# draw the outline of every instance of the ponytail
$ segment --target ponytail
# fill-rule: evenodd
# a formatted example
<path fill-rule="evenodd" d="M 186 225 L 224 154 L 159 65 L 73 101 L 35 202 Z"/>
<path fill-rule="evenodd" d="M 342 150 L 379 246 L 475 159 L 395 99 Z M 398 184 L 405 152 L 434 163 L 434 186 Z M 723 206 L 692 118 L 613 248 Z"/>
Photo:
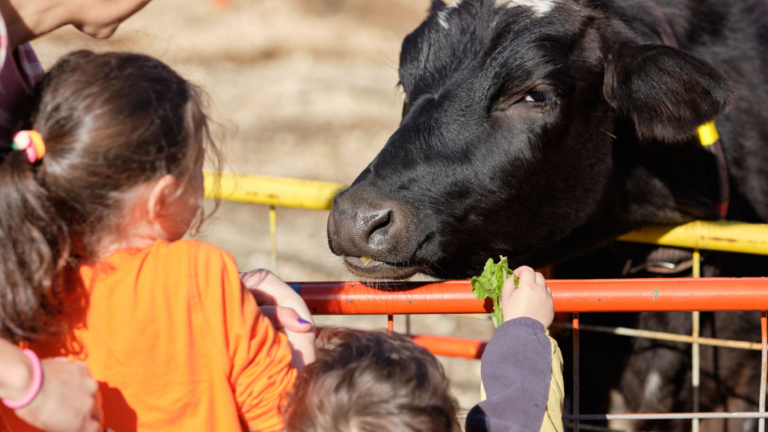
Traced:
<path fill-rule="evenodd" d="M 75 270 L 78 265 L 97 262 L 101 258 L 102 246 L 113 237 L 122 233 L 125 207 L 135 187 L 171 174 L 180 181 L 180 191 L 193 183 L 207 149 L 217 161 L 218 152 L 209 132 L 203 92 L 158 60 L 140 54 L 79 51 L 63 56 L 37 85 L 27 113 L 21 110 L 23 127 L 40 132 L 15 145 L 20 151 L 10 151 L 0 163 L 0 337 L 16 342 L 32 340 L 45 336 L 60 336 L 82 323 L 69 321 L 86 306 L 87 295 L 75 296 L 85 287 Z M 38 138 L 44 141 L 41 148 L 31 146 Z"/>
<path fill-rule="evenodd" d="M 57 321 L 57 317 L 63 310 L 64 286 L 60 282 L 69 257 L 70 243 L 67 226 L 59 216 L 44 187 L 39 184 L 35 175 L 35 165 L 29 163 L 24 151 L 10 151 L 0 164 L 0 283 L 0 337 L 13 342 L 30 341 L 42 336 L 58 335 L 65 330 Z"/>

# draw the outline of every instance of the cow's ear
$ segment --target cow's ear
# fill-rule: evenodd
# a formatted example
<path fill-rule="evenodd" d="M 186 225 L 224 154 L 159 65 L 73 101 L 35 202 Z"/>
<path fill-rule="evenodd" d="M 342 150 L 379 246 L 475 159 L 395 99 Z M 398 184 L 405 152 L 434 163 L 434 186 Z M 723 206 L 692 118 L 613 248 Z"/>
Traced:
<path fill-rule="evenodd" d="M 430 15 L 435 13 L 441 10 L 447 6 L 446 3 L 445 4 L 443 0 L 432 0 L 430 7 L 429 13 Z"/>
<path fill-rule="evenodd" d="M 607 58 L 603 91 L 606 99 L 619 115 L 632 117 L 640 139 L 658 139 L 670 142 L 682 140 L 691 136 L 698 126 L 717 117 L 731 107 L 736 99 L 737 89 L 732 81 L 709 63 L 694 56 L 668 46 L 658 45 L 623 45 Z"/>

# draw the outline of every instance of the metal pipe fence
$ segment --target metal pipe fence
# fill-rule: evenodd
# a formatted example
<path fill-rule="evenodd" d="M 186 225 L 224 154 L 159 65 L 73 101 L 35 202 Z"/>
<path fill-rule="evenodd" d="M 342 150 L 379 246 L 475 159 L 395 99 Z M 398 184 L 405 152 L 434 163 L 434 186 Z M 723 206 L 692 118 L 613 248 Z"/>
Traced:
<path fill-rule="evenodd" d="M 768 278 L 701 278 L 695 279 L 567 280 L 552 280 L 548 282 L 552 292 L 556 312 L 573 312 L 571 325 L 573 341 L 573 413 L 564 415 L 563 419 L 572 421 L 574 431 L 578 432 L 581 421 L 596 420 L 661 420 L 692 419 L 692 428 L 697 428 L 700 419 L 723 419 L 752 418 L 759 419 L 759 426 L 764 432 L 766 375 L 768 368 L 766 314 L 768 307 Z M 579 378 L 580 330 L 585 329 L 624 334 L 605 327 L 582 325 L 579 321 L 579 312 L 689 311 L 692 307 L 708 311 L 732 311 L 761 310 L 761 349 L 763 353 L 761 369 L 760 403 L 758 412 L 699 413 L 697 403 L 692 413 L 584 414 L 579 413 Z M 359 282 L 312 282 L 291 284 L 315 314 L 387 314 L 390 331 L 393 315 L 398 314 L 467 313 L 489 312 L 493 306 L 490 302 L 477 300 L 471 293 L 471 285 L 467 280 L 430 283 L 399 282 L 386 284 L 387 292 Z M 692 343 L 692 346 L 711 345 L 732 348 L 755 349 L 754 343 L 743 341 L 723 341 L 702 337 L 696 332 L 691 336 L 651 332 L 635 336 Z M 467 358 L 478 358 L 486 345 L 470 340 L 444 337 L 424 336 L 420 344 L 428 349 L 462 344 L 476 351 L 459 356 Z"/>
<path fill-rule="evenodd" d="M 745 341 L 727 341 L 700 337 L 700 311 L 745 310 L 767 310 L 768 304 L 768 284 L 765 279 L 700 279 L 700 249 L 768 255 L 768 224 L 750 224 L 728 221 L 695 221 L 678 226 L 646 227 L 623 235 L 618 240 L 694 249 L 692 271 L 695 279 L 677 279 L 566 281 L 550 280 L 557 309 L 574 313 L 572 325 L 558 325 L 571 328 L 574 339 L 574 408 L 573 429 L 578 432 L 580 420 L 596 419 L 596 415 L 578 416 L 578 339 L 580 330 L 605 332 L 627 336 L 692 343 L 692 359 L 693 413 L 678 414 L 676 418 L 692 419 L 692 431 L 698 432 L 700 418 L 759 418 L 759 432 L 764 432 L 764 418 L 751 413 L 698 414 L 700 372 L 699 354 L 701 345 L 748 349 L 761 349 L 763 353 L 760 404 L 760 412 L 765 412 L 766 350 L 765 312 L 763 312 L 763 340 L 761 344 Z M 293 288 L 301 292 L 314 314 L 387 314 L 387 329 L 393 330 L 393 315 L 397 313 L 489 313 L 491 302 L 480 302 L 471 295 L 471 287 L 467 281 L 430 284 L 379 284 L 372 287 L 355 282 L 295 283 Z M 346 187 L 340 184 L 314 181 L 223 173 L 219 175 L 206 172 L 206 197 L 269 206 L 272 269 L 277 275 L 279 262 L 277 246 L 277 206 L 324 210 L 330 209 L 336 194 Z M 692 311 L 692 332 L 691 336 L 632 329 L 579 325 L 578 312 L 621 312 L 650 311 Z M 435 354 L 479 359 L 485 346 L 483 341 L 433 336 L 416 336 L 413 340 Z M 600 420 L 641 418 L 623 415 L 601 415 Z M 671 418 L 676 415 L 641 414 L 658 418 Z M 375 287 L 402 290 L 384 293 Z"/>
<path fill-rule="evenodd" d="M 547 280 L 547 284 L 552 290 L 556 312 L 628 312 L 651 311 L 735 311 L 768 310 L 768 278 L 689 278 L 669 279 L 654 278 L 650 279 Z M 488 299 L 481 301 L 472 295 L 470 281 L 416 282 L 396 282 L 372 284 L 361 282 L 348 281 L 344 282 L 288 282 L 305 300 L 312 313 L 320 315 L 395 314 L 448 314 L 491 313 L 493 303 Z"/>

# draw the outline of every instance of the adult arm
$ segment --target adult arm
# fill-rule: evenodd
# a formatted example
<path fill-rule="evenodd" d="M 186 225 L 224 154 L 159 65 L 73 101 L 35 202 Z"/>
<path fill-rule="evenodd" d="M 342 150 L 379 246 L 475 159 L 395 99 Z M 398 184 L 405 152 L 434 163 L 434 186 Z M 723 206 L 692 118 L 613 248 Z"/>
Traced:
<path fill-rule="evenodd" d="M 22 399 L 26 394 L 32 382 L 32 365 L 30 360 L 23 354 L 21 350 L 6 340 L 0 339 L 0 398 L 6 399 L 17 400 Z"/>
<path fill-rule="evenodd" d="M 52 432 L 95 432 L 101 430 L 101 409 L 98 392 L 98 384 L 91 376 L 84 363 L 53 359 L 42 360 L 43 383 L 39 392 L 30 404 L 15 411 L 17 416 L 35 427 Z M 0 397 L 13 400 L 20 400 L 30 391 L 33 375 L 31 361 L 15 346 L 0 338 Z"/>

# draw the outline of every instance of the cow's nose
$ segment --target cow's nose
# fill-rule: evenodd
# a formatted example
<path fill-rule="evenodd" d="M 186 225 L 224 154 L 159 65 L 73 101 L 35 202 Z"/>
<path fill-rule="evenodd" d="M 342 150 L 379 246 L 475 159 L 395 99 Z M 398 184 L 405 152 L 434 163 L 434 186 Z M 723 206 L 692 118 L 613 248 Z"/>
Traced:
<path fill-rule="evenodd" d="M 337 254 L 356 257 L 371 256 L 377 257 L 390 248 L 392 240 L 392 231 L 395 225 L 395 213 L 392 208 L 384 206 L 368 206 L 351 208 L 343 205 L 339 205 L 338 200 L 329 217 L 328 224 L 328 233 L 332 250 Z"/>

